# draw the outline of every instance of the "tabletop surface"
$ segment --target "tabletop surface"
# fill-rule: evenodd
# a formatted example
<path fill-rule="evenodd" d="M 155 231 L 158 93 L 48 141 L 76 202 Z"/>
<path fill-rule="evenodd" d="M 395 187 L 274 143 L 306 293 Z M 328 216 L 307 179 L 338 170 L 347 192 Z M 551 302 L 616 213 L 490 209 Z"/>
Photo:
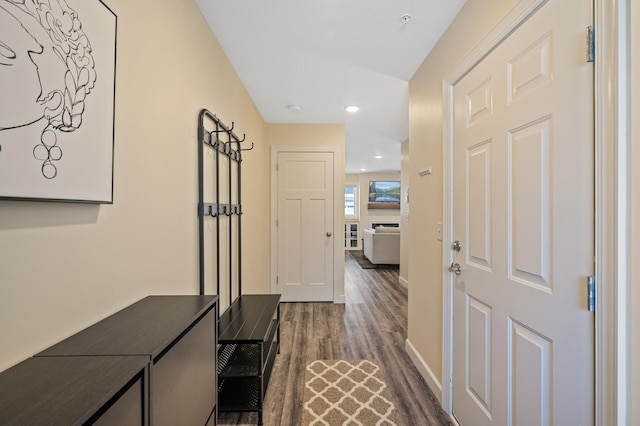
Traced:
<path fill-rule="evenodd" d="M 197 320 L 213 308 L 218 296 L 197 295 L 181 296 L 149 296 L 37 354 L 36 356 L 109 355 L 145 355 L 153 358 L 159 354 Z"/>
<path fill-rule="evenodd" d="M 0 425 L 67 425 L 84 423 L 128 383 L 137 376 L 143 377 L 145 367 L 149 364 L 149 356 L 83 356 L 79 357 L 32 357 L 0 373 Z"/>
<path fill-rule="evenodd" d="M 281 297 L 278 293 L 277 295 L 244 295 L 238 298 L 221 316 L 219 322 L 219 343 L 257 343 L 267 339 L 267 334 L 271 325 L 271 320 L 278 306 Z"/>

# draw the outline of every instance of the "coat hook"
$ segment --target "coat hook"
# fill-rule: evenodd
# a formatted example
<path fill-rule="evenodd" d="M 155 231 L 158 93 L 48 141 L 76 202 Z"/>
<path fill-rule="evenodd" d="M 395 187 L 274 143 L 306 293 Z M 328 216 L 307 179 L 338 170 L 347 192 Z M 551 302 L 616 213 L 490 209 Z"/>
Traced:
<path fill-rule="evenodd" d="M 252 147 L 244 149 L 240 149 L 240 151 L 250 151 L 254 148 L 254 144 L 252 141 L 251 146 Z"/>

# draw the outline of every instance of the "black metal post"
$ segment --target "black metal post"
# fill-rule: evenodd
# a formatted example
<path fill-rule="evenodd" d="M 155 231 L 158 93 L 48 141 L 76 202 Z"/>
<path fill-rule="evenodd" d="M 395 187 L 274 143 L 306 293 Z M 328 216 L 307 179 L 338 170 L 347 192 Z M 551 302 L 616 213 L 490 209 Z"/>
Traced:
<path fill-rule="evenodd" d="M 238 215 L 237 217 L 238 235 L 238 294 L 241 295 L 242 293 L 242 256 L 240 256 L 241 251 L 242 239 L 242 227 L 241 229 L 242 220 L 241 183 L 241 173 L 242 157 L 240 145 L 240 140 L 236 140 L 237 146 L 237 193 Z"/>
<path fill-rule="evenodd" d="M 227 156 L 228 162 L 228 197 L 229 209 L 228 213 L 229 237 L 228 245 L 229 253 L 229 305 L 233 304 L 234 297 L 233 296 L 233 243 L 232 245 L 233 237 L 233 207 L 232 172 L 232 156 L 233 152 L 232 145 L 233 138 L 231 128 L 228 132 L 228 141 L 224 151 Z"/>
<path fill-rule="evenodd" d="M 203 122 L 205 111 L 204 109 L 199 113 L 198 122 L 197 138 L 198 148 L 198 214 L 199 244 L 199 294 L 204 296 L 204 282 L 205 278 L 204 269 L 204 186 L 203 182 L 204 170 L 203 158 L 204 132 L 204 127 Z"/>

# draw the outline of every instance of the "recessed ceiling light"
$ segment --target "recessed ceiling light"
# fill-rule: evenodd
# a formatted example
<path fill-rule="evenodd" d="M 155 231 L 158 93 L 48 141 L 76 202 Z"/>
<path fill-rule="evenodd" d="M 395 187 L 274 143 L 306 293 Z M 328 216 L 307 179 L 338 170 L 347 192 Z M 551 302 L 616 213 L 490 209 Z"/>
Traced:
<path fill-rule="evenodd" d="M 350 106 L 346 106 L 345 109 L 348 112 L 355 112 L 359 111 L 360 108 L 358 106 L 352 105 L 348 105 Z"/>
<path fill-rule="evenodd" d="M 300 111 L 301 109 L 301 105 L 291 104 L 286 106 L 287 109 L 293 111 Z"/>
<path fill-rule="evenodd" d="M 368 170 L 365 168 L 361 168 L 360 170 L 364 172 L 364 171 Z"/>
<path fill-rule="evenodd" d="M 411 14 L 403 14 L 400 18 L 401 23 L 406 24 L 410 21 L 412 17 Z"/>
<path fill-rule="evenodd" d="M 380 159 L 384 158 L 383 157 L 382 155 L 377 155 L 373 158 Z"/>

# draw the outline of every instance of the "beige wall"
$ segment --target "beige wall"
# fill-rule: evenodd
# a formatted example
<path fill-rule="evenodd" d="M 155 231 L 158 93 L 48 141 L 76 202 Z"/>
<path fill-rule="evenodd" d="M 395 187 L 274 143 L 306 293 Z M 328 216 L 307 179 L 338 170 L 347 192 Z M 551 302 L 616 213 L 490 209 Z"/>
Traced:
<path fill-rule="evenodd" d="M 368 199 L 368 189 L 369 181 L 377 180 L 380 181 L 399 181 L 401 177 L 399 173 L 363 173 L 358 175 L 359 182 L 360 214 L 360 222 L 361 230 L 369 228 L 372 222 L 391 222 L 398 223 L 400 220 L 400 209 L 367 209 Z"/>
<path fill-rule="evenodd" d="M 345 129 L 343 124 L 266 124 L 266 135 L 269 146 L 331 147 L 337 150 L 334 166 L 336 171 L 334 184 L 335 188 L 336 212 L 334 219 L 334 230 L 333 235 L 339 237 L 334 240 L 334 247 L 336 251 L 334 270 L 335 289 L 334 302 L 344 302 L 344 263 L 343 248 L 344 244 L 343 235 L 344 214 L 343 203 L 345 176 L 344 172 L 345 166 Z M 268 227 L 264 229 L 272 229 Z"/>
<path fill-rule="evenodd" d="M 441 221 L 443 213 L 443 185 L 442 164 L 443 160 L 442 79 L 499 21 L 515 4 L 516 0 L 469 0 L 410 81 L 409 117 L 410 121 L 409 143 L 410 147 L 409 173 L 412 177 L 410 193 L 411 217 L 411 232 L 409 238 L 409 274 L 411 278 L 409 293 L 409 324 L 408 339 L 440 384 L 442 380 L 442 243 L 436 239 L 436 222 Z M 417 178 L 418 170 L 433 166 L 433 174 Z"/>
<path fill-rule="evenodd" d="M 407 288 L 409 284 L 409 220 L 410 200 L 408 197 L 410 185 L 409 162 L 409 142 L 408 140 L 401 143 L 401 173 L 402 191 L 400 215 L 401 233 L 401 245 L 399 280 Z"/>
<path fill-rule="evenodd" d="M 340 148 L 340 164 L 336 164 L 336 168 L 344 170 L 345 129 L 343 124 L 282 124 L 272 123 L 266 125 L 267 139 L 270 146 L 276 146 L 280 145 L 285 146 L 330 146 Z"/>
<path fill-rule="evenodd" d="M 345 183 L 357 185 L 358 191 L 358 198 L 359 218 L 352 220 L 360 223 L 361 230 L 370 227 L 371 222 L 394 222 L 396 223 L 400 221 L 400 210 L 394 209 L 367 209 L 368 199 L 368 189 L 369 181 L 375 180 L 384 181 L 392 181 L 401 180 L 401 173 L 363 173 L 361 174 L 347 174 L 345 177 Z"/>
<path fill-rule="evenodd" d="M 405 183 L 402 179 L 401 173 L 364 173 L 360 174 L 347 174 L 345 177 L 345 183 L 357 185 L 359 203 L 358 201 L 359 215 L 358 219 L 348 220 L 346 221 L 356 221 L 360 223 L 360 238 L 362 238 L 362 233 L 365 228 L 369 228 L 372 222 L 388 222 L 401 223 L 401 212 L 408 207 L 404 199 L 404 194 L 406 194 L 406 188 Z M 403 199 L 402 197 L 400 210 L 394 209 L 368 209 L 368 186 L 370 180 L 392 181 L 401 180 Z M 406 236 L 402 235 L 405 231 L 401 229 L 401 245 L 400 272 L 401 280 L 405 279 L 405 286 L 408 281 L 408 273 L 402 274 L 403 268 L 407 272 L 407 247 L 408 243 Z"/>
<path fill-rule="evenodd" d="M 6 201 L 0 203 L 0 371 L 149 294 L 198 294 L 197 221 L 197 156 L 196 127 L 198 110 L 206 107 L 227 123 L 235 120 L 237 133 L 246 133 L 248 142 L 255 142 L 256 148 L 244 156 L 243 191 L 244 279 L 246 292 L 269 292 L 268 233 L 268 156 L 265 125 L 223 52 L 192 1 L 176 0 L 105 0 L 118 17 L 117 74 L 115 138 L 114 205 L 99 205 Z"/>
<path fill-rule="evenodd" d="M 360 191 L 359 186 L 359 175 L 357 174 L 346 174 L 345 177 L 345 184 L 354 184 L 358 186 L 358 195 Z M 358 203 L 359 205 L 359 201 L 358 199 Z M 359 210 L 360 206 L 358 206 Z"/>

